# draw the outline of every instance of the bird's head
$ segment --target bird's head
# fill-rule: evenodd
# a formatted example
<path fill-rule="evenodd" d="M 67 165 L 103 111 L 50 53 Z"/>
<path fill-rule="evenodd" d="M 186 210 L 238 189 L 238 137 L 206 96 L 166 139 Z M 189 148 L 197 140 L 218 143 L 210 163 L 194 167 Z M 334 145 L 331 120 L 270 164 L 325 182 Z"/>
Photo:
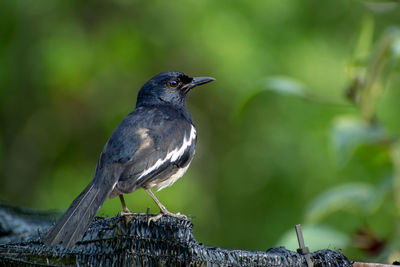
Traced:
<path fill-rule="evenodd" d="M 139 92 L 138 97 L 137 106 L 143 103 L 156 104 L 158 103 L 163 104 L 170 104 L 176 106 L 180 106 L 185 105 L 185 101 L 188 94 L 191 89 L 195 87 L 215 80 L 214 78 L 208 77 L 195 77 L 193 78 L 181 72 L 171 71 L 167 71 L 159 74 L 155 76 L 143 85 Z"/>

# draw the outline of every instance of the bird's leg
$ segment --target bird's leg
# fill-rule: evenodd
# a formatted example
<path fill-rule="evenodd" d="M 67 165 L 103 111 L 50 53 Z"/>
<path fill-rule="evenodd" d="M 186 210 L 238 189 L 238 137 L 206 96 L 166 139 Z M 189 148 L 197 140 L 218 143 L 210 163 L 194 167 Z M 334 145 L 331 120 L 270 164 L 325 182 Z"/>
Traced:
<path fill-rule="evenodd" d="M 158 206 L 159 207 L 161 212 L 165 214 L 171 213 L 165 208 L 165 207 L 156 197 L 152 192 L 150 189 L 146 189 L 146 191 L 155 202 Z"/>
<path fill-rule="evenodd" d="M 123 196 L 122 194 L 120 195 L 119 196 L 121 202 L 122 208 L 122 212 L 121 210 L 120 215 L 131 214 L 130 210 L 127 207 Z"/>
<path fill-rule="evenodd" d="M 188 218 L 184 215 L 179 213 L 179 212 L 175 214 L 168 211 L 165 207 L 156 197 L 152 192 L 150 189 L 145 189 L 145 190 L 155 202 L 158 206 L 160 208 L 160 212 L 158 215 L 154 216 L 149 219 L 148 223 L 149 225 L 151 221 L 155 222 L 161 218 L 164 215 L 172 216 L 173 217 L 182 219 L 186 219 Z"/>

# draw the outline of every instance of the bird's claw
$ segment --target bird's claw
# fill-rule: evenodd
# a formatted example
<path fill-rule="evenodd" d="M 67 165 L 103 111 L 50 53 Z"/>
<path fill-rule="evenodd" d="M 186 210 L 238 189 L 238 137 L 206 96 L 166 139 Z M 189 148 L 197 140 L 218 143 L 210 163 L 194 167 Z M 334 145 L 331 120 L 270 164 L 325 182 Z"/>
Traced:
<path fill-rule="evenodd" d="M 148 226 L 149 226 L 151 222 L 155 222 L 154 223 L 158 220 L 165 214 L 162 213 L 160 213 L 156 215 L 149 218 L 148 221 Z"/>
<path fill-rule="evenodd" d="M 128 209 L 127 209 L 120 211 L 118 214 L 118 216 L 123 216 L 130 215 L 134 214 Z"/>
<path fill-rule="evenodd" d="M 182 214 L 179 212 L 178 212 L 175 214 L 172 213 L 168 215 L 181 219 L 187 220 L 188 218 L 186 215 Z"/>
<path fill-rule="evenodd" d="M 158 214 L 149 218 L 148 220 L 148 224 L 149 226 L 151 222 L 155 222 L 154 223 L 160 219 L 161 217 L 165 215 L 173 217 L 180 219 L 182 219 L 187 220 L 187 216 L 182 214 L 179 212 L 175 214 L 176 213 L 172 213 L 166 210 L 164 212 L 163 210 Z"/>
<path fill-rule="evenodd" d="M 118 214 L 119 217 L 123 217 L 122 218 L 125 222 L 127 224 L 131 222 L 134 217 L 134 213 L 133 213 L 127 209 L 123 209 L 125 210 L 120 211 Z"/>

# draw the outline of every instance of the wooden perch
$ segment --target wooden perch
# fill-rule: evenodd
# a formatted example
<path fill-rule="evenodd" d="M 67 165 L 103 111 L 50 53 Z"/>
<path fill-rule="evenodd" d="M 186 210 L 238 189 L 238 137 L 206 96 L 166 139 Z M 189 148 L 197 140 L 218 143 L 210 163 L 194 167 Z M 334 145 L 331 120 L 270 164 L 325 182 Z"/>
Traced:
<path fill-rule="evenodd" d="M 12 207 L 2 204 L 0 208 L 0 266 L 24 266 L 28 264 L 40 266 L 46 265 L 55 266 L 67 265 L 92 266 L 160 266 L 199 266 L 212 265 L 219 266 L 223 265 L 234 266 L 306 266 L 306 260 L 303 255 L 280 247 L 272 248 L 266 251 L 255 251 L 233 250 L 206 246 L 197 242 L 192 231 L 193 226 L 190 220 L 183 220 L 170 217 L 163 217 L 155 223 L 148 224 L 149 214 L 137 214 L 104 218 L 97 217 L 91 225 L 82 240 L 71 249 L 65 249 L 61 247 L 49 247 L 41 243 L 41 238 L 56 217 L 55 213 L 34 211 Z M 321 250 L 310 254 L 314 266 L 352 266 L 351 262 L 339 251 Z"/>

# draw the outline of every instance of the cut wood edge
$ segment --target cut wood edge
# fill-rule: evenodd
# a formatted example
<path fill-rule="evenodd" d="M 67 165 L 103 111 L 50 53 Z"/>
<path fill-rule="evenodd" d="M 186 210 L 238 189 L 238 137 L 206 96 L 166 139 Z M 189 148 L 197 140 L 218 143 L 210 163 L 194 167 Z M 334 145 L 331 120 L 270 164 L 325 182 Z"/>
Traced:
<path fill-rule="evenodd" d="M 386 264 L 372 263 L 358 262 L 354 262 L 353 265 L 353 267 L 386 267 L 395 266 L 397 265 Z"/>

